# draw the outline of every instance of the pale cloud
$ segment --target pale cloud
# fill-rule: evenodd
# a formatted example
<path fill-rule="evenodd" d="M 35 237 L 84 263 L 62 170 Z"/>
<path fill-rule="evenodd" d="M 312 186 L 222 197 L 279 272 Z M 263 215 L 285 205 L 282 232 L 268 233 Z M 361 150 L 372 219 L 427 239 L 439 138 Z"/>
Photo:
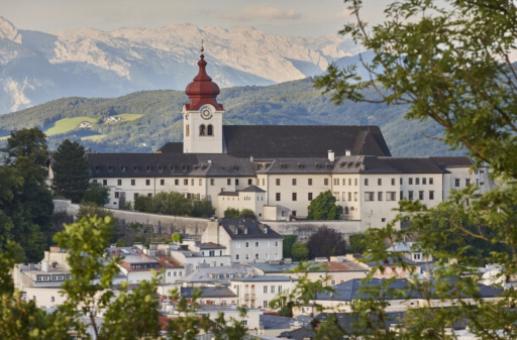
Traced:
<path fill-rule="evenodd" d="M 254 20 L 296 20 L 302 17 L 301 13 L 292 9 L 284 9 L 272 6 L 263 5 L 265 6 L 256 6 L 248 7 L 244 9 L 238 13 L 234 14 L 228 14 L 222 15 L 226 19 L 243 21 Z"/>

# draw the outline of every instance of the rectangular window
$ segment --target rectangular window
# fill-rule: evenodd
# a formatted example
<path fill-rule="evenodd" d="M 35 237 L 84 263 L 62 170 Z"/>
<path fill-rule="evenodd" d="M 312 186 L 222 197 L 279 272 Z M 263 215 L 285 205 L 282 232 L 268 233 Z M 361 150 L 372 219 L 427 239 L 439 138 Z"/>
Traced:
<path fill-rule="evenodd" d="M 117 185 L 120 186 L 122 185 L 122 179 L 118 179 L 117 181 Z"/>
<path fill-rule="evenodd" d="M 382 184 L 382 179 L 380 178 L 378 178 L 377 183 L 378 186 L 381 186 Z"/>
<path fill-rule="evenodd" d="M 160 179 L 160 185 L 163 186 L 165 185 L 165 180 L 164 179 Z"/>
<path fill-rule="evenodd" d="M 324 181 L 324 185 L 327 186 L 328 186 L 329 182 L 328 178 L 325 178 Z"/>
<path fill-rule="evenodd" d="M 432 191 L 429 191 L 429 200 L 434 200 L 434 191 L 430 190 Z"/>
<path fill-rule="evenodd" d="M 237 177 L 235 180 L 235 184 L 236 186 L 239 185 L 239 180 Z"/>
<path fill-rule="evenodd" d="M 372 192 L 365 192 L 365 201 L 371 202 L 369 201 L 374 201 L 374 194 L 376 193 Z"/>
<path fill-rule="evenodd" d="M 210 185 L 213 186 L 215 185 L 215 181 L 212 177 L 210 180 Z"/>
<path fill-rule="evenodd" d="M 465 181 L 466 186 L 470 185 L 470 180 L 468 177 Z"/>
<path fill-rule="evenodd" d="M 107 181 L 105 178 L 103 181 L 103 185 L 106 186 L 107 186 Z"/>
<path fill-rule="evenodd" d="M 231 179 L 229 178 L 227 178 L 227 185 L 231 185 Z"/>
<path fill-rule="evenodd" d="M 297 193 L 293 192 L 295 193 L 292 193 L 292 201 L 297 201 Z"/>
<path fill-rule="evenodd" d="M 346 185 L 346 179 L 344 178 L 342 178 L 342 184 L 343 186 Z"/>
<path fill-rule="evenodd" d="M 348 192 L 348 201 L 351 202 L 352 200 L 352 192 Z"/>
<path fill-rule="evenodd" d="M 379 201 L 383 201 L 383 192 L 379 191 L 378 193 L 377 191 L 377 200 Z"/>
<path fill-rule="evenodd" d="M 297 185 L 297 180 L 298 179 L 294 178 L 292 180 L 292 185 L 295 186 Z"/>
<path fill-rule="evenodd" d="M 333 184 L 335 185 L 339 185 L 339 179 L 338 178 L 334 178 L 333 180 Z"/>
<path fill-rule="evenodd" d="M 251 179 L 248 179 L 248 185 L 253 185 L 253 179 L 249 178 Z"/>
<path fill-rule="evenodd" d="M 281 194 L 280 193 L 276 193 L 275 197 L 276 201 L 280 201 L 281 199 Z"/>
<path fill-rule="evenodd" d="M 342 201 L 346 201 L 346 192 L 342 192 Z"/>
<path fill-rule="evenodd" d="M 280 178 L 276 178 L 275 182 L 277 186 L 280 186 Z"/>
<path fill-rule="evenodd" d="M 365 178 L 364 181 L 364 185 L 367 186 L 369 185 L 369 181 L 368 178 Z"/>
<path fill-rule="evenodd" d="M 135 186 L 136 182 L 135 179 L 131 179 L 131 185 L 134 186 Z"/>
<path fill-rule="evenodd" d="M 351 186 L 352 184 L 352 179 L 350 178 L 348 178 L 348 185 Z"/>
<path fill-rule="evenodd" d="M 145 184 L 146 182 L 146 186 L 150 186 L 151 182 L 150 179 L 146 179 Z"/>
<path fill-rule="evenodd" d="M 186 187 L 188 184 L 188 179 L 185 178 L 183 181 L 183 183 Z"/>
<path fill-rule="evenodd" d="M 175 179 L 174 182 L 175 186 L 178 186 L 179 184 L 179 179 Z"/>
<path fill-rule="evenodd" d="M 404 178 L 400 177 L 400 185 L 403 185 L 403 179 Z"/>
<path fill-rule="evenodd" d="M 194 178 L 192 178 L 191 181 L 191 186 L 194 186 Z"/>
<path fill-rule="evenodd" d="M 199 186 L 202 186 L 202 181 L 203 181 L 201 177 L 198 181 Z"/>
<path fill-rule="evenodd" d="M 409 191 L 408 192 L 408 198 L 409 200 L 413 200 L 414 199 L 413 195 L 413 191 L 411 190 Z"/>
<path fill-rule="evenodd" d="M 386 200 L 389 201 L 396 201 L 396 192 L 394 191 L 388 191 L 390 192 L 386 192 Z"/>
<path fill-rule="evenodd" d="M 460 185 L 460 179 L 456 178 L 455 181 L 455 187 L 459 187 Z"/>
<path fill-rule="evenodd" d="M 424 191 L 419 191 L 419 200 L 424 200 Z"/>
<path fill-rule="evenodd" d="M 412 185 L 413 183 L 413 178 L 411 177 L 409 177 L 408 182 L 409 185 Z"/>
<path fill-rule="evenodd" d="M 431 176 L 429 179 L 429 184 L 432 185 L 433 185 L 433 179 Z"/>
<path fill-rule="evenodd" d="M 425 185 L 427 184 L 427 179 L 428 178 L 424 177 L 422 179 L 422 184 Z"/>
<path fill-rule="evenodd" d="M 119 192 L 115 192 L 114 195 L 115 198 L 119 198 Z"/>
<path fill-rule="evenodd" d="M 311 192 L 309 192 L 308 195 L 308 201 L 312 201 L 313 197 L 313 193 Z"/>
<path fill-rule="evenodd" d="M 358 184 L 358 180 L 356 177 L 354 180 L 354 185 L 357 186 Z"/>
<path fill-rule="evenodd" d="M 267 294 L 268 290 L 267 288 L 269 287 L 266 285 L 264 285 L 263 288 L 263 293 Z"/>
<path fill-rule="evenodd" d="M 421 178 L 417 177 L 415 179 L 415 184 L 418 185 L 420 184 L 420 179 Z"/>
<path fill-rule="evenodd" d="M 394 186 L 396 181 L 395 178 L 391 178 L 391 185 Z"/>
<path fill-rule="evenodd" d="M 311 186 L 312 186 L 312 178 L 308 178 L 308 185 Z"/>

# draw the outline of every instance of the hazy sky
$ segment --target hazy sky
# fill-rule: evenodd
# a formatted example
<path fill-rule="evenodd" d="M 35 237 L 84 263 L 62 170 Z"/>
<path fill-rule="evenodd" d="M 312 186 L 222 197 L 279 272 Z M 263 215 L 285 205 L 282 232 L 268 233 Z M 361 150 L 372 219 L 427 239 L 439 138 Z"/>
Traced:
<path fill-rule="evenodd" d="M 136 26 L 153 27 L 181 23 L 192 23 L 198 26 L 253 26 L 266 32 L 293 35 L 311 35 L 334 34 L 339 30 L 348 16 L 342 0 L 0 0 L 0 14 L 10 20 L 19 28 L 38 30 L 55 33 L 64 30 L 89 27 L 106 30 L 122 27 L 132 27 Z M 382 17 L 382 8 L 389 0 L 365 0 L 365 16 L 368 21 L 379 21 Z"/>

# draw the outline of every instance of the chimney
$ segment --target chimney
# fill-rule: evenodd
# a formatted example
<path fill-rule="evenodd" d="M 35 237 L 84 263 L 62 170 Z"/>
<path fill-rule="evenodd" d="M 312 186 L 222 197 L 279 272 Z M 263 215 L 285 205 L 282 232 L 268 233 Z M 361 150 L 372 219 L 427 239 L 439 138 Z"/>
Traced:
<path fill-rule="evenodd" d="M 351 151 L 350 150 L 346 150 L 345 152 L 345 156 L 351 156 Z"/>
<path fill-rule="evenodd" d="M 334 162 L 335 160 L 335 154 L 333 150 L 328 150 L 328 159 L 330 162 Z"/>
<path fill-rule="evenodd" d="M 249 159 L 250 163 L 253 163 L 254 161 L 254 157 L 251 155 Z"/>

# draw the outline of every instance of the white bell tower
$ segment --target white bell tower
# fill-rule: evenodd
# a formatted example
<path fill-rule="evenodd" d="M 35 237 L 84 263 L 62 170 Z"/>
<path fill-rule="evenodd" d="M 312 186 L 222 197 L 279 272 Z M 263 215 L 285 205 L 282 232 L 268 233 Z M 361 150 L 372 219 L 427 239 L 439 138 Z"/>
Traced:
<path fill-rule="evenodd" d="M 189 99 L 189 103 L 185 104 L 183 108 L 183 153 L 223 153 L 223 116 L 224 110 L 223 105 L 217 102 L 217 96 L 220 91 L 218 85 L 211 80 L 206 71 L 206 67 L 207 63 L 204 59 L 204 50 L 202 47 L 200 58 L 198 62 L 199 69 L 198 73 L 191 83 L 187 86 L 185 91 Z"/>

